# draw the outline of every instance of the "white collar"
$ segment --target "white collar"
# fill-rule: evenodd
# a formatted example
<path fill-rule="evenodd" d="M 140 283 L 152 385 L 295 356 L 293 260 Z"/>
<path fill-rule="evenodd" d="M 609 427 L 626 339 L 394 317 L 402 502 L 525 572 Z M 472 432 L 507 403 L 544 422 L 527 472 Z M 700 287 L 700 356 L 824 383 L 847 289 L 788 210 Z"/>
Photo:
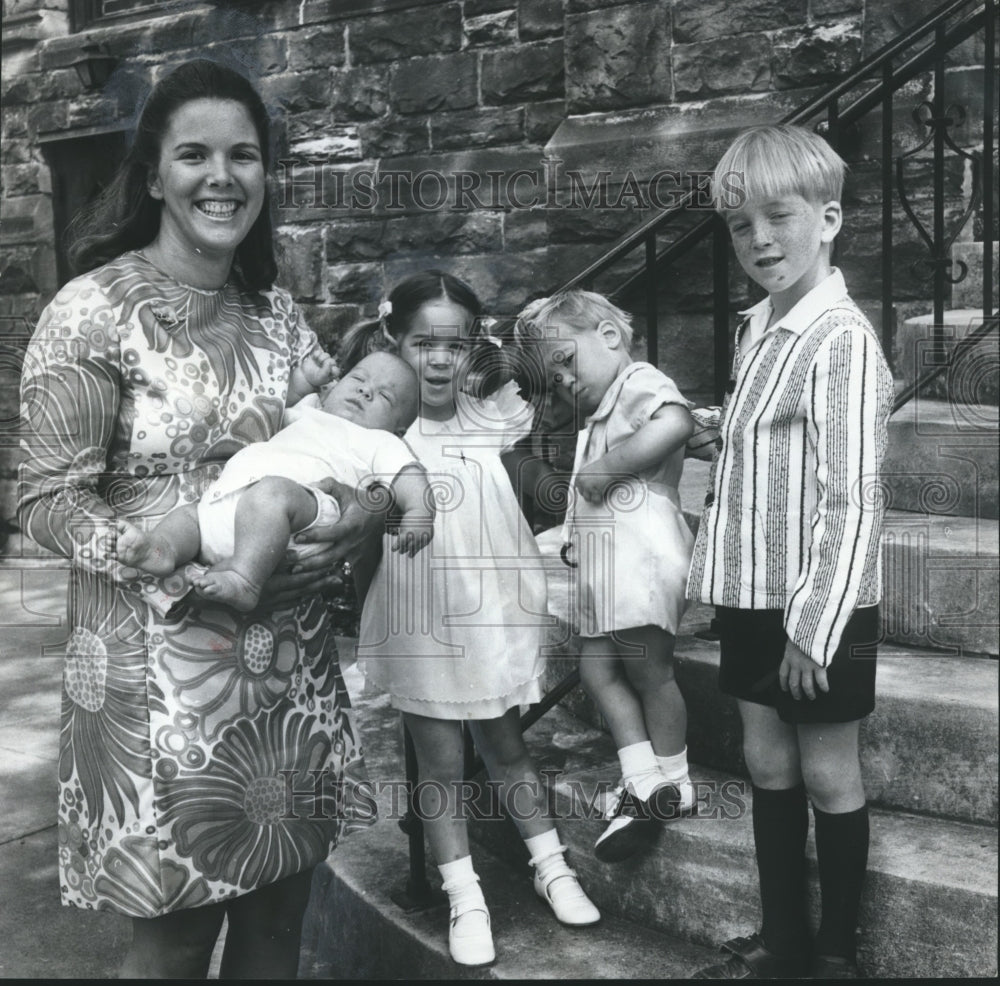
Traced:
<path fill-rule="evenodd" d="M 767 332 L 782 328 L 797 334 L 803 332 L 828 310 L 847 299 L 848 295 L 843 275 L 839 268 L 833 267 L 831 273 L 799 300 L 785 316 L 768 327 Z M 750 319 L 751 339 L 755 339 L 763 330 L 773 310 L 771 299 L 768 297 L 752 307 L 738 313 Z"/>

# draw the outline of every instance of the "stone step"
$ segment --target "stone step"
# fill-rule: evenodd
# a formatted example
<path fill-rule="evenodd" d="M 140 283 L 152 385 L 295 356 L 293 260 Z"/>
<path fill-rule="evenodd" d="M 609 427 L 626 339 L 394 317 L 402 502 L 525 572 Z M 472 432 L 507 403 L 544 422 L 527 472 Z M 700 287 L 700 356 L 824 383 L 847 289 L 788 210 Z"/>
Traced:
<path fill-rule="evenodd" d="M 995 329 L 981 340 L 961 352 L 949 368 L 920 391 L 926 397 L 951 400 L 963 404 L 996 406 L 999 400 L 997 367 L 1000 350 L 1000 335 Z M 896 329 L 894 348 L 894 372 L 899 386 L 908 386 L 941 363 L 934 341 L 934 318 L 931 313 L 906 319 Z M 949 355 L 959 342 L 983 324 L 982 308 L 945 310 L 941 324 L 944 353 Z"/>
<path fill-rule="evenodd" d="M 347 666 L 344 673 L 364 735 L 366 764 L 377 793 L 380 820 L 373 826 L 347 835 L 315 875 L 303 930 L 299 978 L 374 979 L 643 979 L 682 978 L 716 959 L 716 951 L 608 913 L 598 926 L 571 930 L 560 925 L 533 892 L 528 865 L 515 866 L 474 844 L 472 852 L 491 915 L 498 962 L 485 970 L 457 967 L 447 952 L 448 909 L 442 901 L 422 910 L 405 911 L 394 898 L 405 884 L 409 868 L 407 839 L 397 826 L 403 803 L 400 794 L 404 778 L 399 714 L 389 707 L 388 697 L 367 688 L 356 667 Z M 340 640 L 342 660 L 351 661 L 353 641 Z M 436 890 L 441 884 L 429 857 L 427 871 Z M 500 819 L 497 828 L 510 824 Z"/>
<path fill-rule="evenodd" d="M 887 511 L 883 541 L 884 587 L 882 607 L 883 632 L 887 641 L 953 653 L 997 655 L 1000 650 L 1000 615 L 998 609 L 998 575 L 1000 571 L 1000 530 L 995 520 L 912 512 L 892 509 Z M 680 486 L 681 501 L 689 524 L 696 530 L 708 481 L 710 464 L 689 458 L 686 462 Z M 560 571 L 557 555 L 550 554 L 552 562 L 548 569 L 551 598 L 565 597 L 565 573 Z M 554 538 L 550 531 L 539 537 L 543 546 Z"/>
<path fill-rule="evenodd" d="M 388 820 L 346 838 L 316 872 L 303 933 L 299 978 L 442 980 L 467 979 L 529 980 L 536 979 L 685 979 L 695 970 L 717 960 L 714 950 L 609 914 L 592 928 L 572 929 L 560 925 L 532 889 L 529 867 L 515 867 L 478 846 L 473 846 L 474 863 L 490 910 L 497 962 L 484 970 L 459 966 L 451 960 L 447 949 L 448 909 L 443 900 L 425 910 L 406 911 L 393 900 L 392 892 L 402 886 L 408 869 L 407 843 L 394 821 Z"/>
<path fill-rule="evenodd" d="M 976 823 L 998 824 L 998 664 L 992 660 L 943 656 L 934 652 L 883 644 L 878 659 L 876 708 L 862 725 L 861 744 L 863 777 L 869 802 L 880 807 Z M 735 700 L 718 690 L 719 643 L 700 639 L 692 634 L 707 629 L 711 608 L 703 607 L 688 614 L 677 642 L 677 680 L 687 703 L 689 760 L 742 777 L 748 777 L 742 756 L 742 731 Z M 592 727 L 602 725 L 598 709 L 582 689 L 576 689 L 563 704 Z M 573 655 L 549 661 L 545 688 L 549 689 L 577 663 Z"/>
<path fill-rule="evenodd" d="M 603 910 L 707 946 L 758 927 L 759 905 L 750 811 L 752 799 L 748 783 L 727 773 L 693 765 L 691 773 L 701 796 L 697 816 L 664 825 L 651 852 L 621 864 L 603 864 L 595 859 L 591 847 L 605 825 L 588 806 L 591 799 L 617 782 L 619 770 L 610 740 L 595 730 L 581 730 L 576 717 L 559 708 L 531 728 L 526 737 L 535 758 L 554 778 L 554 806 L 563 842 L 569 846 L 572 862 L 589 894 Z M 997 830 L 991 827 L 873 809 L 871 817 L 872 841 L 866 887 L 860 918 L 860 961 L 864 975 L 872 977 L 946 977 L 995 976 L 997 971 Z M 478 821 L 471 826 L 476 839 L 499 855 L 518 861 L 525 851 L 512 826 Z M 814 929 L 818 921 L 818 881 L 812 837 L 809 842 L 809 915 Z"/>
<path fill-rule="evenodd" d="M 1000 431 L 1000 410 L 996 406 L 960 404 L 917 397 L 901 408 L 890 420 L 888 449 L 883 473 L 891 508 L 934 515 L 950 515 L 996 519 L 998 515 L 998 435 Z"/>

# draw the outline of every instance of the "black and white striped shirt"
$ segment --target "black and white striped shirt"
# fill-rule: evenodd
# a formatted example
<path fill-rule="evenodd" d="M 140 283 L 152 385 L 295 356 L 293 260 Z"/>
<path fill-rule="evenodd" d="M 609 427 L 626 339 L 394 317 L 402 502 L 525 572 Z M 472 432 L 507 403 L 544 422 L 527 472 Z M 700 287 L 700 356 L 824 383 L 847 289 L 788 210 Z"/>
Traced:
<path fill-rule="evenodd" d="M 720 450 L 713 467 L 688 582 L 688 596 L 706 602 L 741 609 L 783 609 L 786 634 L 818 664 L 826 667 L 855 608 L 877 604 L 881 597 L 881 532 L 884 509 L 880 478 L 893 395 L 892 378 L 872 326 L 850 298 L 840 271 L 835 269 L 783 318 L 763 331 L 772 312 L 769 298 L 747 311 L 740 334 L 750 331 L 750 344 L 742 354 L 738 337 L 733 377 L 722 413 Z"/>

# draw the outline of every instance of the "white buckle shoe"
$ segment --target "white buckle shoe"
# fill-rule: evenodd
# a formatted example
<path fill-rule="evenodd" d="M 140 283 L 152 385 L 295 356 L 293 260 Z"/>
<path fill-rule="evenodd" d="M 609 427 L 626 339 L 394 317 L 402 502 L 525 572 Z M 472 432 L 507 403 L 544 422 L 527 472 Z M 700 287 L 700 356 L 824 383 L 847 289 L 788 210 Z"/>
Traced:
<path fill-rule="evenodd" d="M 551 873 L 543 880 L 536 870 L 533 881 L 534 889 L 537 895 L 549 905 L 558 921 L 566 926 L 581 927 L 593 925 L 601 921 L 601 914 L 580 885 L 574 870 L 564 863 L 562 867 Z"/>
<path fill-rule="evenodd" d="M 451 908 L 449 930 L 449 951 L 452 958 L 458 964 L 469 966 L 481 966 L 488 965 L 495 961 L 495 953 L 491 930 L 490 915 L 484 904 L 457 914 L 455 907 Z"/>

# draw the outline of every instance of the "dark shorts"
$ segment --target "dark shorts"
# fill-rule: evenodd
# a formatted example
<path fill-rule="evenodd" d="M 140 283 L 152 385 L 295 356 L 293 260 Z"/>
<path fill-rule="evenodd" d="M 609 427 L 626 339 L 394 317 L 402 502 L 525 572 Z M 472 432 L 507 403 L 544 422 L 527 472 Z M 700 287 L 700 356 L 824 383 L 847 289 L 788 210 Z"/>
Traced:
<path fill-rule="evenodd" d="M 847 722 L 862 719 L 874 709 L 877 644 L 881 636 L 878 605 L 856 610 L 848 622 L 839 646 L 826 670 L 830 690 L 825 693 L 818 691 L 815 699 L 796 699 L 780 688 L 777 673 L 783 658 L 787 639 L 781 610 L 744 610 L 716 607 L 716 615 L 721 651 L 719 682 L 722 691 L 739 699 L 775 708 L 781 720 L 790 723 L 824 723 Z"/>

